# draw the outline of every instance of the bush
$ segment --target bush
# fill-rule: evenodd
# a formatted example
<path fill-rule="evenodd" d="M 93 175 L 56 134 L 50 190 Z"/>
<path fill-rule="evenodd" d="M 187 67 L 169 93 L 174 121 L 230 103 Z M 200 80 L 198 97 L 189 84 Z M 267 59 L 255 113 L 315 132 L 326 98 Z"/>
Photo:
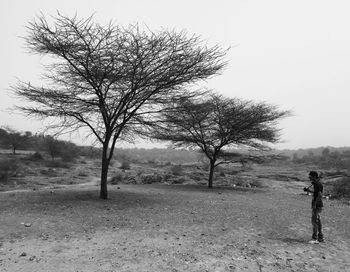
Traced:
<path fill-rule="evenodd" d="M 219 174 L 220 177 L 225 177 L 226 176 L 224 171 L 220 171 Z"/>
<path fill-rule="evenodd" d="M 44 147 L 53 160 L 58 157 L 62 158 L 63 160 L 67 162 L 71 162 L 75 160 L 75 159 L 79 157 L 79 148 L 74 144 L 70 142 L 62 141 L 61 141 L 57 139 L 52 136 L 49 135 L 44 137 L 43 143 Z"/>
<path fill-rule="evenodd" d="M 240 180 L 235 181 L 235 185 L 241 187 L 250 187 L 250 183 L 246 180 L 242 179 L 238 179 Z"/>
<path fill-rule="evenodd" d="M 110 179 L 110 183 L 114 185 L 117 184 L 121 183 L 122 182 L 124 178 L 123 179 L 123 174 L 121 173 L 117 173 Z"/>
<path fill-rule="evenodd" d="M 15 177 L 19 168 L 19 164 L 17 160 L 15 159 L 7 159 L 9 160 L 4 159 L 0 161 L 0 182 L 4 182 L 3 183 L 7 182 L 10 177 Z"/>
<path fill-rule="evenodd" d="M 242 172 L 242 169 L 231 169 L 225 172 L 229 175 L 233 175 L 234 176 Z"/>
<path fill-rule="evenodd" d="M 57 160 L 50 160 L 52 161 L 47 161 L 46 164 L 47 167 L 56 168 L 70 168 L 71 166 L 71 164 L 69 162 Z"/>
<path fill-rule="evenodd" d="M 200 181 L 204 178 L 205 178 L 207 177 L 202 174 L 203 173 L 198 172 L 193 172 L 189 174 L 190 178 L 196 181 Z"/>
<path fill-rule="evenodd" d="M 125 161 L 122 161 L 120 168 L 121 169 L 126 170 L 130 170 L 131 166 L 130 167 L 130 162 L 123 160 Z"/>
<path fill-rule="evenodd" d="M 253 180 L 249 182 L 251 183 L 249 183 L 251 187 L 256 188 L 263 188 L 264 186 L 261 181 L 260 181 L 256 179 Z"/>
<path fill-rule="evenodd" d="M 183 184 L 187 181 L 186 180 L 184 177 L 180 177 L 176 179 L 173 179 L 171 183 L 174 184 Z"/>
<path fill-rule="evenodd" d="M 42 161 L 44 159 L 41 153 L 37 152 L 35 152 L 35 153 L 28 156 L 27 159 L 30 161 Z"/>
<path fill-rule="evenodd" d="M 60 153 L 60 157 L 66 162 L 73 162 L 77 157 L 78 159 L 79 155 L 77 152 L 70 150 L 66 149 L 68 150 L 62 150 Z"/>
<path fill-rule="evenodd" d="M 54 169 L 50 168 L 48 169 L 44 169 L 40 170 L 40 174 L 45 176 L 52 177 L 57 177 L 58 175 L 58 174 Z"/>
<path fill-rule="evenodd" d="M 234 182 L 233 182 L 235 186 L 251 188 L 260 188 L 264 187 L 263 185 L 260 181 L 256 179 L 252 179 L 239 177 L 235 177 Z"/>
<path fill-rule="evenodd" d="M 117 172 L 114 176 L 109 179 L 109 182 L 114 185 L 122 183 L 125 184 L 136 184 L 137 182 L 135 178 L 135 176 L 123 173 Z"/>
<path fill-rule="evenodd" d="M 162 177 L 162 181 L 164 182 L 168 182 L 170 180 L 174 177 L 171 173 L 164 173 Z"/>
<path fill-rule="evenodd" d="M 152 174 L 154 175 L 147 175 L 141 176 L 141 183 L 146 184 L 158 183 L 162 182 L 162 178 L 161 176 L 157 174 Z"/>
<path fill-rule="evenodd" d="M 202 161 L 200 165 L 200 168 L 205 171 L 209 171 L 210 167 L 210 164 L 206 161 Z"/>
<path fill-rule="evenodd" d="M 350 198 L 350 177 L 345 177 L 334 181 L 334 182 L 330 191 L 333 198 Z"/>
<path fill-rule="evenodd" d="M 181 165 L 175 165 L 170 168 L 170 169 L 173 175 L 178 176 L 182 174 L 182 169 Z"/>
<path fill-rule="evenodd" d="M 153 159 L 150 159 L 148 160 L 147 161 L 148 164 L 152 164 L 153 165 L 158 163 Z"/>
<path fill-rule="evenodd" d="M 86 177 L 90 175 L 86 172 L 86 171 L 80 170 L 77 175 L 80 177 Z"/>

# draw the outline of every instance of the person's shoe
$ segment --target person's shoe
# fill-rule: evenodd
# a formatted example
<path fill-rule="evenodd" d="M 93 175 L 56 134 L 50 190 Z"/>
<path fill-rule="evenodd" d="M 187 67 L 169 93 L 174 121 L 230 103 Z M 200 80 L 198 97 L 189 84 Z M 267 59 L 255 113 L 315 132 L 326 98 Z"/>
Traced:
<path fill-rule="evenodd" d="M 318 241 L 320 243 L 324 243 L 325 242 L 323 238 L 319 238 Z"/>
<path fill-rule="evenodd" d="M 317 240 L 313 240 L 309 241 L 309 244 L 319 244 L 319 241 Z"/>

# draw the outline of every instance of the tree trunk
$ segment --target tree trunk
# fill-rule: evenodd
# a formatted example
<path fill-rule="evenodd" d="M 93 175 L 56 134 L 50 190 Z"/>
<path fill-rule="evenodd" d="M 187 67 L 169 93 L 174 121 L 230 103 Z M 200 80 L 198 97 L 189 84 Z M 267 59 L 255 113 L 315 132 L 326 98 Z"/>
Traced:
<path fill-rule="evenodd" d="M 209 173 L 208 188 L 212 188 L 213 186 L 214 171 L 215 167 L 215 160 L 210 160 L 210 168 Z"/>
<path fill-rule="evenodd" d="M 108 149 L 108 145 L 104 145 L 103 147 L 102 158 L 101 176 L 100 191 L 100 198 L 105 199 L 109 198 L 108 197 L 107 186 L 107 178 L 108 174 L 109 162 L 107 156 Z"/>

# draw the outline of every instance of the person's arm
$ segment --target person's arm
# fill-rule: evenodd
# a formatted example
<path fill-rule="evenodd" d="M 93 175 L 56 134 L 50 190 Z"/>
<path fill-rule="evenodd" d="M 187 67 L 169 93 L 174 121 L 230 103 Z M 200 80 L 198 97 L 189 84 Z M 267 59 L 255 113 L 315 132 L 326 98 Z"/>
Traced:
<path fill-rule="evenodd" d="M 314 185 L 310 185 L 309 187 L 304 187 L 304 189 L 302 189 L 306 192 L 313 193 L 314 191 L 309 188 L 312 188 L 310 187 Z"/>

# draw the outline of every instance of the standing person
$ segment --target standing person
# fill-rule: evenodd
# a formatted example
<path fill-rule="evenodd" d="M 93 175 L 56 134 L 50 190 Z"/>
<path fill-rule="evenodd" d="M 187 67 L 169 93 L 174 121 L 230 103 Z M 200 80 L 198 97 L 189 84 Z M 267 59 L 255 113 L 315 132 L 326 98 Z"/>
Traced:
<path fill-rule="evenodd" d="M 309 178 L 312 184 L 313 188 L 313 190 L 308 189 L 312 186 L 303 189 L 305 191 L 313 193 L 312 204 L 312 218 L 311 218 L 313 230 L 312 238 L 313 239 L 309 242 L 313 244 L 317 244 L 320 242 L 324 242 L 324 239 L 322 231 L 321 214 L 323 206 L 322 196 L 323 190 L 323 186 L 321 182 L 320 183 L 320 178 L 317 172 L 315 171 L 310 171 L 309 176 Z"/>

